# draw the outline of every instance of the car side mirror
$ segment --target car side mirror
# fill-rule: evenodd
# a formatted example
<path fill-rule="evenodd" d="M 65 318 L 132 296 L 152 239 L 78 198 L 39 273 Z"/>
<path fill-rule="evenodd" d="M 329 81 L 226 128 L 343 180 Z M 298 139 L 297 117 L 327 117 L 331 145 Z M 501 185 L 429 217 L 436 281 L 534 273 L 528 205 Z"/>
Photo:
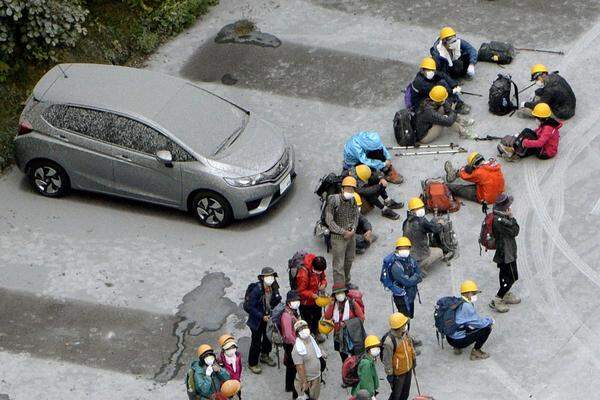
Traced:
<path fill-rule="evenodd" d="M 161 162 L 168 168 L 172 168 L 173 166 L 173 160 L 171 152 L 167 150 L 158 150 L 156 154 L 157 159 Z"/>

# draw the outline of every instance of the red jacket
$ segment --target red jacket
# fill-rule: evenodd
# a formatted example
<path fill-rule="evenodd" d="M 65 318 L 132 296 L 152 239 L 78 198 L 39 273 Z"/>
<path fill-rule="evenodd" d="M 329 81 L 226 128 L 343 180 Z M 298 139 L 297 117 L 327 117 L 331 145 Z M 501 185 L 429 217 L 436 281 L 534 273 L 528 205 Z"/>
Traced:
<path fill-rule="evenodd" d="M 563 126 L 562 122 L 551 119 L 547 123 L 541 124 L 536 130 L 537 139 L 525 139 L 522 143 L 523 147 L 528 148 L 540 148 L 542 149 L 540 154 L 544 155 L 549 158 L 553 157 L 557 154 L 560 137 L 559 129 Z"/>
<path fill-rule="evenodd" d="M 351 305 L 349 311 L 349 318 L 354 318 L 356 317 L 364 321 L 365 319 L 364 309 L 361 307 L 360 303 L 354 299 L 347 297 L 347 301 L 351 300 Z M 336 301 L 334 301 L 327 306 L 324 313 L 323 318 L 333 320 L 334 308 Z M 342 304 L 338 308 L 339 315 L 339 319 L 342 320 L 344 307 Z M 334 323 L 334 330 L 337 332 L 342 327 L 342 323 Z"/>
<path fill-rule="evenodd" d="M 504 192 L 505 188 L 505 183 L 500 164 L 493 162 L 485 163 L 474 168 L 473 172 L 469 174 L 462 168 L 459 173 L 461 179 L 472 182 L 476 184 L 476 189 L 477 199 L 480 203 L 484 201 L 489 204 L 495 203 L 497 196 Z"/>
<path fill-rule="evenodd" d="M 326 286 L 327 282 L 325 273 L 317 274 L 314 269 L 312 263 L 316 256 L 309 253 L 304 257 L 304 266 L 300 268 L 297 274 L 297 278 L 298 290 L 302 305 L 315 305 L 315 299 L 313 298 L 313 294 L 317 294 L 319 290 L 319 286 Z"/>

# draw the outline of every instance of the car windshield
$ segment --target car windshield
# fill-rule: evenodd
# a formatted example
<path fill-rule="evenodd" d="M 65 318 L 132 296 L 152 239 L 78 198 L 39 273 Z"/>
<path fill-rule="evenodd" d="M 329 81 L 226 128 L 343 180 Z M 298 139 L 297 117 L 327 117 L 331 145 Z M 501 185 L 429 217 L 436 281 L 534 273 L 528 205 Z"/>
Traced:
<path fill-rule="evenodd" d="M 196 152 L 202 155 L 209 156 L 214 155 L 230 146 L 241 135 L 249 117 L 243 110 L 212 94 L 191 85 L 184 85 L 174 98 L 170 99 L 168 103 L 157 115 L 154 120 Z"/>

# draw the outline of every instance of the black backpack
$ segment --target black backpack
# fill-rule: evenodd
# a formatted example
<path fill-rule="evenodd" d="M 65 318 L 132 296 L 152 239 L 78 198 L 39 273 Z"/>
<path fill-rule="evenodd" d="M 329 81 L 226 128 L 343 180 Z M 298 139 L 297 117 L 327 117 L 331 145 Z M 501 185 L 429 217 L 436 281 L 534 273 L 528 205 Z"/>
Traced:
<path fill-rule="evenodd" d="M 302 250 L 295 253 L 288 261 L 288 274 L 290 286 L 291 290 L 297 290 L 298 286 L 297 285 L 297 276 L 299 271 L 304 265 L 304 258 L 308 253 Z"/>
<path fill-rule="evenodd" d="M 512 80 L 510 75 L 498 74 L 497 79 L 492 84 L 489 90 L 489 101 L 488 99 L 489 111 L 494 114 L 502 116 L 518 109 L 519 99 L 518 92 L 518 88 L 515 82 Z M 514 95 L 516 100 L 516 104 L 511 101 L 511 84 L 514 88 Z"/>
<path fill-rule="evenodd" d="M 416 138 L 414 126 L 414 113 L 410 110 L 404 109 L 399 111 L 395 114 L 393 123 L 394 133 L 398 145 L 403 146 L 414 146 L 416 143 Z"/>
<path fill-rule="evenodd" d="M 441 335 L 441 344 L 443 348 L 443 340 L 445 336 L 450 336 L 465 327 L 456 323 L 456 313 L 459 307 L 465 302 L 464 299 L 457 297 L 442 297 L 437 302 L 434 311 L 434 319 L 436 330 L 436 335 L 439 343 Z"/>
<path fill-rule="evenodd" d="M 315 194 L 321 199 L 326 199 L 330 195 L 338 193 L 341 191 L 341 183 L 343 179 L 343 175 L 338 175 L 334 173 L 329 173 L 321 178 L 315 189 Z"/>
<path fill-rule="evenodd" d="M 478 60 L 486 62 L 493 62 L 499 64 L 507 64 L 511 63 L 516 54 L 514 46 L 512 44 L 504 42 L 490 41 L 492 42 L 482 44 L 478 52 Z"/>
<path fill-rule="evenodd" d="M 249 303 L 250 295 L 255 288 L 255 287 L 261 283 L 258 282 L 253 282 L 249 284 L 247 288 L 244 296 L 243 309 L 248 313 L 250 312 Z"/>

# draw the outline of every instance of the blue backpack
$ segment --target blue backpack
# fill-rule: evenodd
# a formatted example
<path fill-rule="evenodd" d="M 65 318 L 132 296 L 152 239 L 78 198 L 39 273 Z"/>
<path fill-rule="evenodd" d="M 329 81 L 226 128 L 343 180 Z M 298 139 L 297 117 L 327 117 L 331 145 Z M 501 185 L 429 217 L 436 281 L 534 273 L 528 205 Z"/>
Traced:
<path fill-rule="evenodd" d="M 434 318 L 436 330 L 436 335 L 439 343 L 441 334 L 442 343 L 441 343 L 443 348 L 443 340 L 445 336 L 450 336 L 464 328 L 456 323 L 456 313 L 459 307 L 465 302 L 464 299 L 456 297 L 442 297 L 437 302 L 434 311 Z"/>

